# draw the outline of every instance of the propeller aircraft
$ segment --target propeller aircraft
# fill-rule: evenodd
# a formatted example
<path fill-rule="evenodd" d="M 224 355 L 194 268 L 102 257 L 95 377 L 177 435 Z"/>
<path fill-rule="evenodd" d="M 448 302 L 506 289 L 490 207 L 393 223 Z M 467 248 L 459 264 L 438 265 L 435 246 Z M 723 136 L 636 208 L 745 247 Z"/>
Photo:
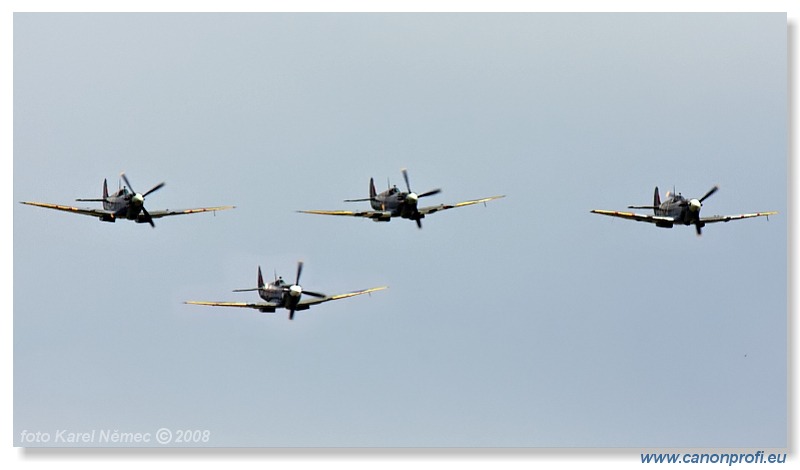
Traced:
<path fill-rule="evenodd" d="M 344 202 L 370 202 L 373 211 L 346 211 L 306 210 L 297 212 L 314 214 L 360 217 L 369 218 L 376 222 L 389 222 L 392 217 L 399 217 L 416 221 L 418 228 L 422 228 L 421 219 L 428 215 L 439 211 L 481 203 L 505 197 L 502 195 L 461 202 L 454 204 L 441 204 L 436 206 L 418 207 L 418 202 L 420 198 L 431 196 L 440 193 L 442 189 L 436 189 L 417 194 L 411 190 L 407 170 L 402 168 L 402 172 L 408 192 L 402 192 L 395 185 L 380 193 L 376 192 L 374 180 L 370 178 L 369 198 L 344 200 Z"/>
<path fill-rule="evenodd" d="M 103 184 L 103 197 L 94 199 L 88 198 L 75 200 L 83 202 L 102 202 L 104 209 L 81 208 L 47 203 L 22 201 L 23 204 L 97 217 L 102 221 L 114 223 L 117 219 L 124 219 L 133 220 L 138 223 L 149 223 L 152 227 L 156 227 L 152 219 L 169 216 L 232 209 L 236 206 L 224 206 L 177 210 L 166 210 L 148 211 L 144 206 L 145 197 L 165 186 L 164 182 L 159 183 L 144 193 L 136 193 L 125 174 L 122 172 L 121 176 L 127 186 L 123 186 L 113 194 L 109 194 L 108 189 L 107 178 Z"/>
<path fill-rule="evenodd" d="M 321 293 L 305 290 L 299 284 L 303 266 L 303 262 L 298 262 L 295 284 L 287 284 L 282 277 L 276 277 L 274 281 L 268 284 L 264 283 L 260 265 L 258 269 L 258 287 L 254 288 L 236 289 L 232 292 L 240 292 L 257 291 L 259 295 L 265 302 L 258 303 L 188 301 L 184 304 L 227 307 L 252 308 L 264 313 L 274 313 L 279 307 L 289 310 L 289 320 L 293 320 L 295 312 L 309 309 L 313 305 L 334 300 L 338 300 L 386 289 L 386 286 L 372 288 L 364 290 L 330 296 Z M 303 295 L 313 297 L 313 299 L 302 299 Z"/>
<path fill-rule="evenodd" d="M 653 206 L 627 206 L 631 209 L 652 209 L 655 215 L 646 215 L 629 212 L 602 210 L 592 210 L 593 213 L 632 220 L 651 223 L 663 228 L 672 228 L 674 224 L 687 225 L 694 225 L 698 236 L 702 234 L 702 227 L 709 223 L 725 222 L 762 216 L 767 217 L 778 213 L 776 211 L 731 215 L 716 215 L 708 217 L 700 217 L 700 211 L 704 201 L 718 190 L 719 186 L 715 186 L 700 198 L 685 199 L 680 193 L 674 195 L 674 190 L 666 193 L 664 201 L 662 203 L 657 186 L 655 189 Z"/>

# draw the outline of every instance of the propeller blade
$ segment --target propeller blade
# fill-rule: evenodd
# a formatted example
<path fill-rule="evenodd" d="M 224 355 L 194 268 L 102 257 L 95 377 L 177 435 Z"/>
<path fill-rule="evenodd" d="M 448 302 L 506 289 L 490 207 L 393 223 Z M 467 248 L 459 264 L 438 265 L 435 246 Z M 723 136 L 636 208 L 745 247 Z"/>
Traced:
<path fill-rule="evenodd" d="M 155 225 L 152 218 L 145 208 L 142 205 L 142 210 L 143 214 L 146 216 L 148 223 L 152 226 L 150 227 L 155 228 Z"/>
<path fill-rule="evenodd" d="M 421 219 L 419 218 L 415 218 L 415 221 L 419 229 L 422 229 Z"/>
<path fill-rule="evenodd" d="M 412 191 L 410 188 L 409 178 L 408 177 L 407 171 L 404 167 L 402 170 L 402 172 L 403 176 L 409 193 L 413 192 Z"/>
<path fill-rule="evenodd" d="M 293 308 L 291 308 L 289 314 L 289 320 L 293 320 L 294 315 L 295 311 L 295 309 Z"/>
<path fill-rule="evenodd" d="M 302 294 L 307 295 L 314 297 L 320 298 L 324 298 L 327 296 L 325 295 L 320 293 L 309 291 L 304 290 L 303 289 Z"/>
<path fill-rule="evenodd" d="M 143 194 L 143 197 L 145 197 L 150 194 L 162 188 L 165 184 L 165 182 L 161 182 Z"/>
<path fill-rule="evenodd" d="M 136 193 L 136 192 L 130 183 L 127 177 L 124 172 L 120 175 L 125 182 L 128 188 L 134 193 Z"/>
<path fill-rule="evenodd" d="M 424 197 L 431 196 L 437 194 L 441 192 L 441 189 L 439 188 L 420 194 L 418 194 L 418 197 Z"/>
<path fill-rule="evenodd" d="M 698 223 L 695 224 L 696 230 L 697 237 L 702 235 L 702 229 L 700 224 Z"/>
<path fill-rule="evenodd" d="M 701 198 L 699 200 L 701 203 L 707 198 L 716 192 L 719 188 L 719 187 L 715 185 L 711 190 L 710 190 Z"/>
<path fill-rule="evenodd" d="M 298 265 L 296 278 L 295 285 L 299 285 L 299 281 L 301 274 L 303 266 L 303 262 L 301 261 L 297 263 L 299 264 Z"/>

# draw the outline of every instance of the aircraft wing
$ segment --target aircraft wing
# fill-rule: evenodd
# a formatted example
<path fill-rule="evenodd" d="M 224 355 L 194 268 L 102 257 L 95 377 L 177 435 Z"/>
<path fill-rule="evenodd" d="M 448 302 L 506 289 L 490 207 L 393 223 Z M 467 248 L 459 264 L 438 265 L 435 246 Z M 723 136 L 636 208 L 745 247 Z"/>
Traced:
<path fill-rule="evenodd" d="M 739 220 L 748 218 L 759 217 L 763 216 L 768 218 L 770 215 L 774 215 L 778 213 L 777 211 L 771 211 L 769 212 L 761 212 L 745 214 L 733 215 L 722 216 L 718 215 L 709 217 L 701 217 L 701 222 L 706 223 L 727 222 L 733 220 Z"/>
<path fill-rule="evenodd" d="M 185 304 L 209 306 L 222 307 L 226 307 L 249 308 L 258 310 L 262 312 L 274 313 L 276 309 L 281 306 L 277 304 L 267 303 L 225 302 L 189 301 L 186 301 Z M 299 301 L 296 310 L 305 310 L 314 305 L 328 301 L 337 300 L 365 294 L 369 294 L 376 291 L 387 289 L 389 287 L 383 286 L 369 289 L 319 298 L 307 298 Z"/>
<path fill-rule="evenodd" d="M 638 214 L 630 212 L 613 211 L 605 210 L 592 210 L 591 213 L 593 213 L 615 217 L 644 222 L 657 224 L 662 223 L 674 223 L 674 218 L 672 217 Z"/>
<path fill-rule="evenodd" d="M 391 212 L 385 211 L 355 211 L 333 210 L 329 211 L 325 210 L 305 210 L 296 212 L 311 214 L 328 215 L 344 216 L 361 217 L 373 219 L 389 220 L 392 217 Z"/>
<path fill-rule="evenodd" d="M 364 290 L 324 297 L 322 298 L 307 298 L 298 302 L 298 310 L 329 301 L 342 299 L 370 293 L 382 290 L 389 288 L 386 286 L 382 286 Z"/>
<path fill-rule="evenodd" d="M 76 207 L 53 204 L 48 203 L 34 202 L 21 201 L 22 204 L 30 205 L 40 207 L 63 211 L 90 216 L 101 217 L 115 214 L 114 212 L 101 209 L 80 208 Z"/>
<path fill-rule="evenodd" d="M 465 201 L 454 204 L 441 204 L 441 205 L 418 208 L 418 212 L 423 215 L 427 215 L 443 210 L 467 206 L 481 203 L 485 203 L 489 201 L 505 197 L 504 195 L 495 196 L 489 197 L 473 200 Z"/>
<path fill-rule="evenodd" d="M 160 210 L 148 211 L 150 217 L 154 219 L 169 216 L 198 213 L 212 211 L 214 212 L 222 210 L 226 210 L 235 208 L 235 206 L 219 206 L 215 207 L 197 208 L 192 209 L 176 210 Z"/>
<path fill-rule="evenodd" d="M 267 303 L 256 303 L 234 302 L 216 302 L 194 301 L 186 301 L 184 304 L 225 307 L 231 307 L 248 308 L 260 310 L 262 312 L 274 313 L 278 305 Z"/>

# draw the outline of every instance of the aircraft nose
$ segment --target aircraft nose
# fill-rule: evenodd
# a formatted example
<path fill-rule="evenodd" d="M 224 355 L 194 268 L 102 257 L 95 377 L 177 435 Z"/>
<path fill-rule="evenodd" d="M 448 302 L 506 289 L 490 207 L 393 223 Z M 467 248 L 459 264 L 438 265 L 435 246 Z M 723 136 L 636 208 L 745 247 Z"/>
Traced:
<path fill-rule="evenodd" d="M 289 292 L 291 296 L 295 297 L 299 297 L 302 293 L 302 289 L 299 285 L 294 285 L 289 288 Z"/>
<path fill-rule="evenodd" d="M 138 205 L 142 205 L 144 200 L 144 197 L 140 194 L 136 193 L 132 198 L 132 202 L 133 202 Z"/>
<path fill-rule="evenodd" d="M 416 205 L 418 201 L 418 195 L 412 192 L 412 193 L 407 194 L 405 199 L 407 203 L 409 203 L 413 205 Z"/>
<path fill-rule="evenodd" d="M 691 211 L 695 212 L 699 212 L 702 205 L 700 201 L 697 199 L 692 199 L 691 201 L 690 199 L 689 207 Z"/>

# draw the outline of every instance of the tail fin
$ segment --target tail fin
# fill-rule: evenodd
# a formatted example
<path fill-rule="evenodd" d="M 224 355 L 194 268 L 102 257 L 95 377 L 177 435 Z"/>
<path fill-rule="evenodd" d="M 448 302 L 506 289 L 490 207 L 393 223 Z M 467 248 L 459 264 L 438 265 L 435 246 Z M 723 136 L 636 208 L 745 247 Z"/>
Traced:
<path fill-rule="evenodd" d="M 661 205 L 661 201 L 658 188 L 656 185 L 654 193 L 654 204 L 653 202 L 654 210 L 659 207 Z"/>
<path fill-rule="evenodd" d="M 263 288 L 265 286 L 260 266 L 258 268 L 258 284 L 257 284 L 259 288 Z"/>
<path fill-rule="evenodd" d="M 366 201 L 373 202 L 377 194 L 375 187 L 373 178 L 370 178 L 370 188 L 369 192 L 370 196 L 369 198 L 365 198 L 349 199 L 343 201 L 345 202 L 362 202 Z"/>
<path fill-rule="evenodd" d="M 103 197 L 101 198 L 79 198 L 75 200 L 77 201 L 92 202 L 103 202 L 104 204 L 108 202 L 108 194 L 107 179 L 104 179 L 103 190 Z"/>

